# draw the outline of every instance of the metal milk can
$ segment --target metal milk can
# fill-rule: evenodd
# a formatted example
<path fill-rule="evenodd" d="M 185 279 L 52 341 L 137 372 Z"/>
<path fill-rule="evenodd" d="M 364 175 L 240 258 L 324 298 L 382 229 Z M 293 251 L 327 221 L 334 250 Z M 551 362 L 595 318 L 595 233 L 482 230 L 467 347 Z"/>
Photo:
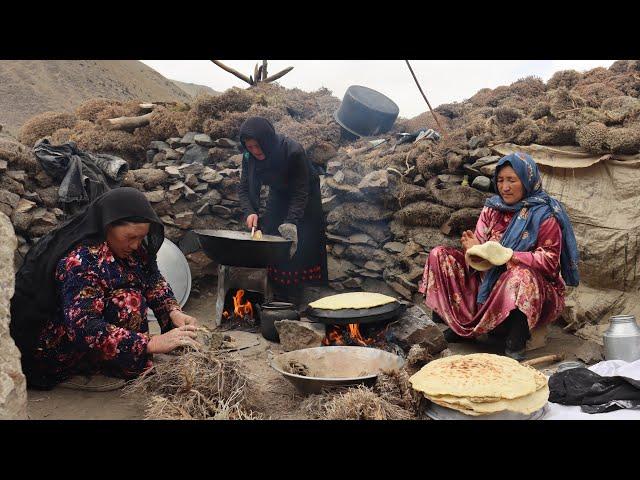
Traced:
<path fill-rule="evenodd" d="M 619 315 L 611 317 L 609 328 L 603 335 L 605 360 L 622 360 L 630 362 L 640 359 L 640 328 L 636 322 L 635 316 L 631 315 Z"/>

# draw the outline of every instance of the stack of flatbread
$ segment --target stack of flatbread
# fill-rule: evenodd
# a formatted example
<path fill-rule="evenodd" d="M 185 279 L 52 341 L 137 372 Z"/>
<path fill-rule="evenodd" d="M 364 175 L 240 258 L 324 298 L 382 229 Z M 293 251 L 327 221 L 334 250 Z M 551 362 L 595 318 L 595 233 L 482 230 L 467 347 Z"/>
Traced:
<path fill-rule="evenodd" d="M 383 294 L 366 292 L 350 292 L 321 298 L 313 302 L 309 303 L 309 307 L 316 309 L 330 310 L 353 309 L 363 309 L 372 308 L 388 304 L 394 302 L 398 301 L 394 298 Z"/>
<path fill-rule="evenodd" d="M 441 406 L 456 410 L 465 414 L 475 416 L 493 414 L 506 411 L 528 414 L 534 413 L 544 407 L 549 397 L 549 390 L 546 376 L 531 367 L 523 365 L 508 357 L 484 354 L 455 355 L 432 361 L 409 379 L 413 387 L 431 401 Z"/>

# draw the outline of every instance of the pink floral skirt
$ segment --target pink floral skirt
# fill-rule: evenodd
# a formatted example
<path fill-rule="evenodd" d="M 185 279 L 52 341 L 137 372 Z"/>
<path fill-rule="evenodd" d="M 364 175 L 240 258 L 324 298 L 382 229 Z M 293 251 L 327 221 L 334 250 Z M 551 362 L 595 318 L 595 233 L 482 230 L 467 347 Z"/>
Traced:
<path fill-rule="evenodd" d="M 464 337 L 476 337 L 491 331 L 503 322 L 516 307 L 526 315 L 530 329 L 555 321 L 561 314 L 564 308 L 564 295 L 557 287 L 535 270 L 523 265 L 511 266 L 499 277 L 485 304 L 478 304 L 476 300 L 482 277 L 480 272 L 471 271 L 466 267 L 463 251 L 454 248 L 441 246 L 431 249 L 426 265 L 419 291 L 425 295 L 425 304 L 442 317 L 452 330 L 457 334 Z"/>

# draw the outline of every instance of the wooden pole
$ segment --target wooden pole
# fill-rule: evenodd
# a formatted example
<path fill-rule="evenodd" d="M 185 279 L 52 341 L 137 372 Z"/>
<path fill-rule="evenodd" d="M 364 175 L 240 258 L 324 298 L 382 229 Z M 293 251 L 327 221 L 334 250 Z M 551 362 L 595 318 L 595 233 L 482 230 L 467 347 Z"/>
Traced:
<path fill-rule="evenodd" d="M 430 111 L 437 124 L 441 131 L 443 131 L 443 129 L 441 125 L 438 120 L 438 119 L 429 102 L 421 87 L 415 74 L 408 60 L 405 60 L 406 63 L 410 71 L 419 90 L 427 104 Z"/>
<path fill-rule="evenodd" d="M 289 67 L 271 76 L 264 79 L 264 82 L 267 83 L 272 82 L 280 78 L 292 70 L 295 67 Z"/>
<path fill-rule="evenodd" d="M 224 70 L 230 73 L 244 81 L 250 85 L 254 85 L 253 84 L 250 78 L 234 69 L 223 64 L 223 63 L 216 60 L 211 60 L 212 62 Z"/>
<path fill-rule="evenodd" d="M 541 357 L 535 358 L 521 362 L 524 365 L 532 366 L 544 363 L 556 362 L 561 360 L 565 357 L 561 354 L 553 354 L 547 355 Z"/>
<path fill-rule="evenodd" d="M 103 120 L 99 123 L 113 130 L 119 130 L 132 131 L 138 128 L 148 125 L 152 116 L 153 112 L 151 112 L 144 115 L 135 117 L 120 117 L 111 119 L 107 119 Z"/>

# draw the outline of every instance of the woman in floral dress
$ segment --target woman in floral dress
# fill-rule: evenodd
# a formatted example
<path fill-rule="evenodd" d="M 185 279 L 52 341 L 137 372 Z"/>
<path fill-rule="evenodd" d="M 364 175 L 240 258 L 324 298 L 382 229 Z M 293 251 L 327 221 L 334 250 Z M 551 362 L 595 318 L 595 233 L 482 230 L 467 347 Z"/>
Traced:
<path fill-rule="evenodd" d="M 440 246 L 430 250 L 419 292 L 425 294 L 425 304 L 450 327 L 444 333 L 450 343 L 501 329 L 507 335 L 505 354 L 519 360 L 523 358 L 526 343 L 532 329 L 555 321 L 562 313 L 565 302 L 565 285 L 576 286 L 579 282 L 577 245 L 570 221 L 562 205 L 542 190 L 541 178 L 536 164 L 528 154 L 516 153 L 504 157 L 498 162 L 494 178 L 499 194 L 487 200 L 474 231 L 464 231 L 461 240 L 463 250 Z M 482 244 L 488 241 L 495 241 L 515 252 L 506 265 L 483 272 L 477 271 L 465 263 L 465 252 L 474 245 Z"/>
<path fill-rule="evenodd" d="M 151 366 L 152 353 L 166 353 L 182 345 L 195 345 L 196 319 L 183 313 L 170 287 L 158 270 L 156 255 L 164 239 L 163 225 L 142 193 L 132 188 L 117 188 L 106 193 L 94 201 L 87 210 L 44 237 L 31 249 L 16 277 L 16 293 L 12 301 L 11 333 L 22 353 L 23 370 L 31 388 L 50 388 L 62 382 L 89 390 L 90 375 L 98 374 L 125 379 L 134 378 Z M 147 306 L 153 309 L 163 334 L 150 337 L 148 331 Z M 123 385 L 121 380 L 111 385 Z M 69 381 L 74 374 L 81 376 Z"/>

